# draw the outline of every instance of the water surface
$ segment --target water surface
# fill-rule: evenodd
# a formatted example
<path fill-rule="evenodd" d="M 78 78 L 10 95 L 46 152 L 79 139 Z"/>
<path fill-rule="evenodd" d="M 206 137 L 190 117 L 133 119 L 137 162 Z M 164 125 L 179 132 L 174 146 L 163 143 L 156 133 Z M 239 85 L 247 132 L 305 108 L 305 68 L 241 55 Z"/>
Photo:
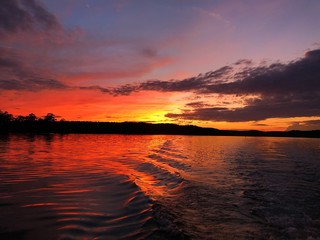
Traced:
<path fill-rule="evenodd" d="M 235 137 L 103 135 L 86 134 L 79 135 L 51 135 L 42 136 L 22 135 L 0 136 L 0 239 L 317 239 L 320 235 L 320 140 L 299 138 Z"/>

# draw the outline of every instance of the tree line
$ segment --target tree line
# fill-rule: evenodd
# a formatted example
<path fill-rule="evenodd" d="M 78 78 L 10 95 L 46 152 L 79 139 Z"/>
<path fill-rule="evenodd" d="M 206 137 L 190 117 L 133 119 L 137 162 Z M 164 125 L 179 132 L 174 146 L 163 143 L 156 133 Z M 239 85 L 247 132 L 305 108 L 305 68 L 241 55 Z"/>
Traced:
<path fill-rule="evenodd" d="M 38 121 L 53 122 L 57 121 L 57 119 L 56 115 L 52 113 L 48 113 L 44 116 L 42 117 L 38 117 L 33 113 L 31 113 L 26 116 L 19 115 L 15 117 L 11 114 L 6 111 L 4 111 L 0 110 L 0 123 L 17 122 L 36 122 Z"/>
<path fill-rule="evenodd" d="M 264 136 L 281 137 L 305 137 L 320 138 L 320 130 L 308 131 L 289 131 L 285 132 L 277 131 L 266 132 L 254 130 L 243 131 L 227 130 L 220 130 L 213 128 L 206 128 L 190 125 L 180 125 L 168 123 L 155 124 L 143 122 L 101 122 L 79 121 L 67 121 L 63 119 L 58 121 L 57 117 L 54 113 L 49 113 L 42 117 L 37 117 L 35 114 L 31 113 L 26 116 L 22 116 L 20 115 L 15 117 L 11 114 L 5 111 L 0 111 L 0 134 L 17 133 L 26 133 L 39 134 L 58 133 L 62 134 L 77 133 L 113 134 L 148 134 L 185 135 L 219 136 L 253 136 L 260 137 Z"/>

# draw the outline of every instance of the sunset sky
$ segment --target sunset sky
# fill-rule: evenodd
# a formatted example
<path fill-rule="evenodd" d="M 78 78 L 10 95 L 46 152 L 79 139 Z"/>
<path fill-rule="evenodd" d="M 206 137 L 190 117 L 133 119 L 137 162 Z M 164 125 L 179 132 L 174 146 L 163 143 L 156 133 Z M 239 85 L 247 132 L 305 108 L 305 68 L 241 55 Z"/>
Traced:
<path fill-rule="evenodd" d="M 191 124 L 222 129 L 299 130 L 320 129 L 320 1 L 313 0 L 118 0 L 0 0 L 0 110 L 9 112 L 15 115 L 25 115 L 33 113 L 40 117 L 51 112 L 67 120 L 168 122 L 182 124 Z"/>

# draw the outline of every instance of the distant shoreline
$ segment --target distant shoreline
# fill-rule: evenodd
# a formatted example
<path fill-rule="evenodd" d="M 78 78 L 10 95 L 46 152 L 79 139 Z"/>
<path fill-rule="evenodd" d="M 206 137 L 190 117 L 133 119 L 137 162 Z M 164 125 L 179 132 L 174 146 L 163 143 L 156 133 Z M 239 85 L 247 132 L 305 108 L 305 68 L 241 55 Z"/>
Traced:
<path fill-rule="evenodd" d="M 207 136 L 244 136 L 267 137 L 292 137 L 315 138 L 320 138 L 320 130 L 306 131 L 299 131 L 295 130 L 291 131 L 270 131 L 248 130 L 244 131 L 230 130 L 221 130 L 213 128 L 205 128 L 192 125 L 162 124 L 155 124 L 143 122 L 99 122 L 77 121 L 30 121 L 18 122 L 13 121 L 9 122 L 4 122 L 0 123 L 0 134 L 17 133 L 25 133 L 44 134 L 49 133 L 72 134 L 92 133 L 97 134 L 119 134 L 142 135 L 184 135 Z"/>

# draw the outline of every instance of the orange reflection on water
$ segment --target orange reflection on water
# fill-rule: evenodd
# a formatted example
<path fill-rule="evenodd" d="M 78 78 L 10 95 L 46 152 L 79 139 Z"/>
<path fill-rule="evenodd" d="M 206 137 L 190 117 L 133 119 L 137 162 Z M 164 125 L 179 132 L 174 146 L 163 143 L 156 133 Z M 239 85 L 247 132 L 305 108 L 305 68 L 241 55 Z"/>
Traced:
<path fill-rule="evenodd" d="M 23 219 L 19 222 L 9 222 L 7 228 L 13 228 L 27 224 L 38 226 L 43 223 L 37 219 L 44 219 L 43 224 L 49 228 L 61 238 L 68 238 L 77 233 L 82 240 L 87 238 L 94 239 L 96 235 L 99 239 L 111 238 L 127 238 L 136 234 L 146 236 L 157 228 L 151 220 L 153 216 L 152 210 L 153 200 L 161 196 L 168 196 L 172 194 L 172 190 L 178 187 L 180 183 L 175 179 L 177 175 L 175 168 L 152 157 L 154 153 L 166 140 L 158 136 L 94 135 L 52 135 L 43 136 L 11 136 L 6 143 L 5 152 L 0 153 L 5 160 L 2 164 L 4 174 L 0 176 L 1 183 L 10 186 L 10 190 L 0 196 L 0 201 L 7 202 L 5 198 L 18 204 L 17 213 L 12 215 L 19 216 L 18 210 L 22 211 L 27 220 Z"/>
<path fill-rule="evenodd" d="M 160 168 L 171 173 L 175 173 L 175 169 L 166 164 L 155 161 L 147 157 L 151 148 L 158 144 L 158 140 L 154 141 L 152 136 L 147 137 L 147 141 L 135 141 L 142 136 L 132 136 L 110 135 L 106 137 L 101 135 L 83 135 L 80 137 L 76 135 L 67 135 L 65 136 L 53 135 L 49 137 L 34 137 L 28 141 L 24 142 L 28 147 L 21 147 L 19 154 L 29 156 L 30 160 L 24 173 L 21 173 L 22 178 L 16 179 L 12 179 L 11 182 L 20 181 L 30 181 L 33 177 L 42 178 L 46 178 L 53 175 L 60 176 L 63 181 L 51 182 L 49 188 L 59 194 L 78 194 L 96 191 L 99 186 L 88 186 L 88 182 L 99 179 L 100 178 L 102 182 L 104 177 L 108 178 L 109 175 L 124 175 L 132 182 L 136 184 L 145 194 L 153 196 L 167 195 L 166 186 L 161 182 L 156 175 L 149 171 L 149 164 L 151 168 Z M 23 152 L 24 149 L 29 149 L 29 152 Z M 150 146 L 145 144 L 149 142 Z M 146 166 L 146 170 L 142 168 Z"/>
<path fill-rule="evenodd" d="M 249 137 L 151 136 L 99 135 L 85 135 L 12 136 L 0 146 L 1 173 L 0 178 L 0 204 L 2 229 L 13 229 L 18 232 L 24 229 L 37 233 L 27 239 L 34 239 L 40 228 L 45 237 L 48 232 L 58 235 L 52 239 L 69 239 L 75 237 L 81 239 L 146 239 L 157 227 L 153 220 L 163 213 L 162 206 L 185 224 L 184 231 L 199 231 L 199 239 L 208 239 L 215 238 L 228 239 L 231 233 L 244 239 L 256 236 L 263 238 L 267 235 L 260 235 L 260 229 L 265 228 L 268 232 L 274 215 L 278 215 L 278 207 L 264 215 L 270 219 L 257 222 L 257 216 L 253 215 L 250 207 L 252 202 L 256 204 L 258 212 L 262 209 L 268 210 L 275 196 L 288 202 L 278 206 L 285 208 L 292 205 L 290 212 L 294 212 L 297 205 L 291 200 L 305 194 L 316 202 L 318 163 L 319 143 L 318 139 L 257 138 Z M 284 215 L 285 222 L 292 216 Z M 283 189 L 289 195 L 288 199 L 283 193 Z M 302 217 L 299 210 L 295 217 Z M 283 185 L 277 189 L 278 183 Z"/>
<path fill-rule="evenodd" d="M 59 191 L 56 193 L 61 194 L 68 194 L 83 193 L 91 192 L 94 190 L 88 189 L 75 189 L 73 190 Z"/>
<path fill-rule="evenodd" d="M 57 203 L 49 202 L 43 202 L 45 203 L 41 203 L 27 204 L 22 206 L 25 207 L 34 207 L 49 206 L 53 206 L 57 205 Z"/>

